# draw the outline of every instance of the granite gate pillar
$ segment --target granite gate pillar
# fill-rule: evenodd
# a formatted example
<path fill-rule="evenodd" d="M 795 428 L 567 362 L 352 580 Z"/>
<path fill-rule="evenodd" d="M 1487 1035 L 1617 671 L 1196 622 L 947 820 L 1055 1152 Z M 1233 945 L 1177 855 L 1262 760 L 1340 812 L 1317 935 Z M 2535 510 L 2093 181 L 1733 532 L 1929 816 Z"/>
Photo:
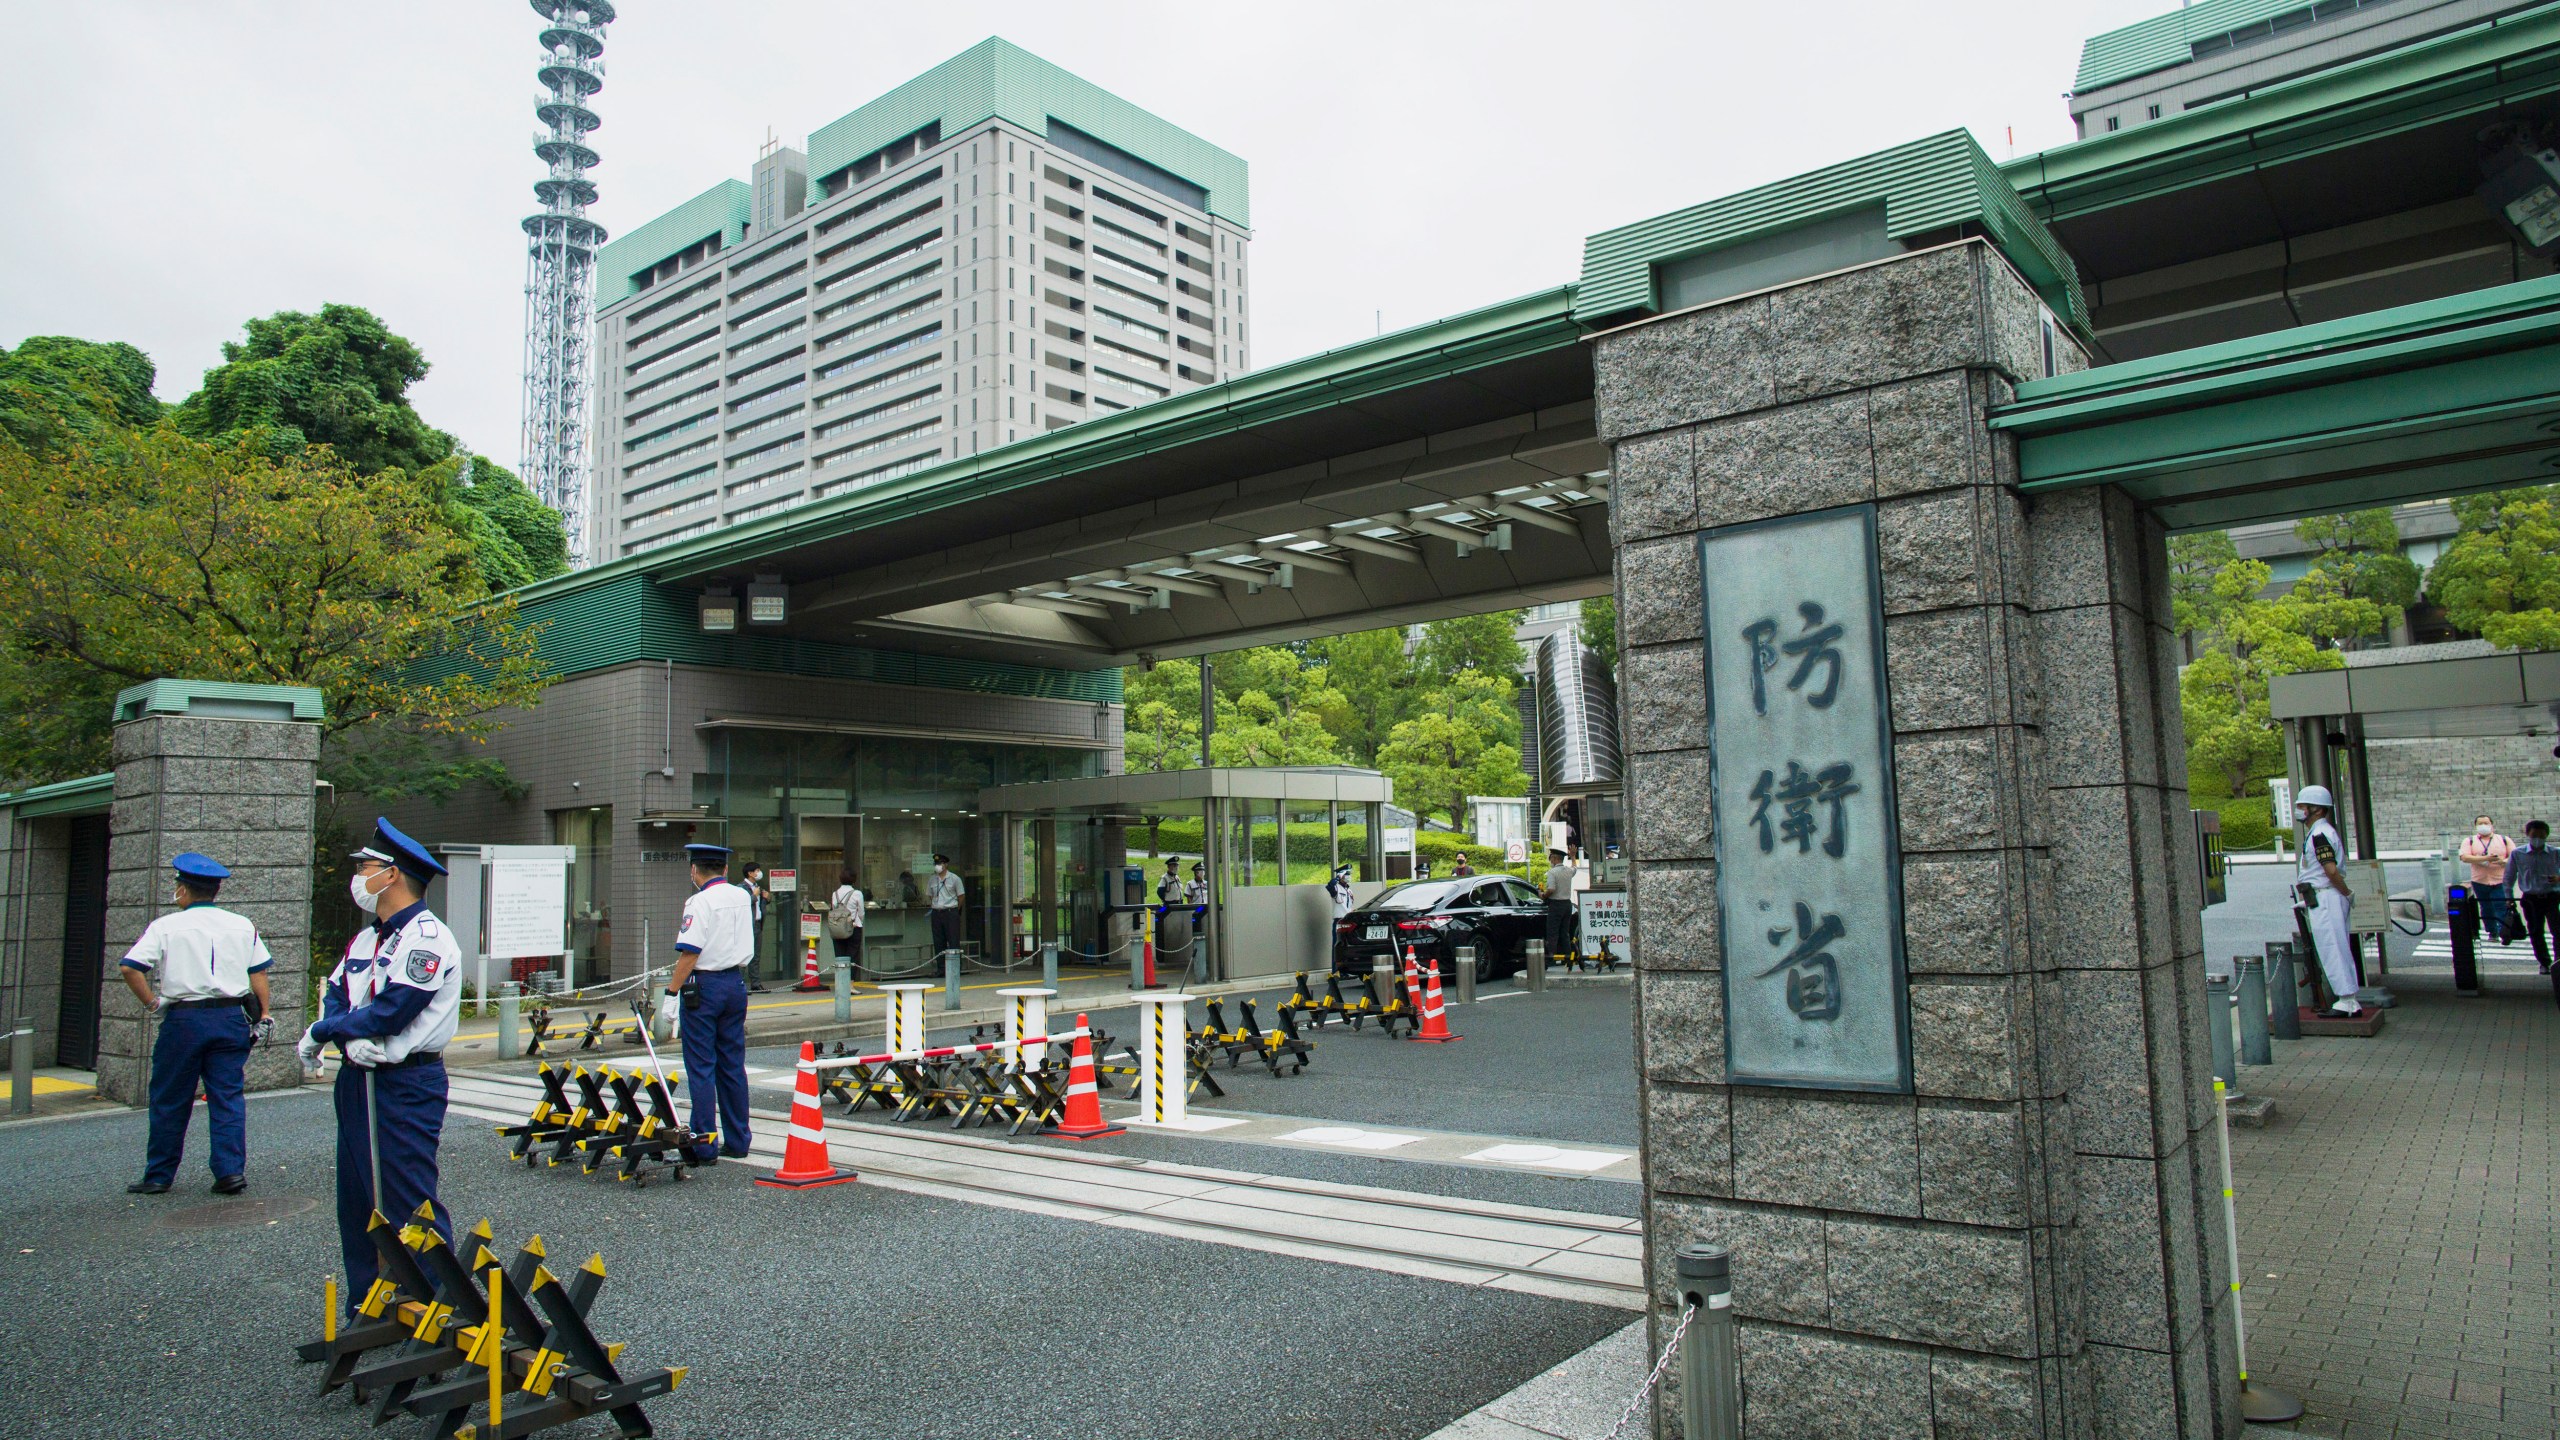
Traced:
<path fill-rule="evenodd" d="M 231 870 L 217 903 L 254 921 L 275 961 L 269 979 L 274 1031 L 247 1063 L 247 1085 L 252 1091 L 298 1085 L 302 1075 L 293 1049 L 309 1019 L 313 844 L 321 694 L 310 688 L 163 679 L 131 688 L 118 695 L 112 746 L 116 787 L 111 807 L 102 1011 L 97 1069 L 100 1094 L 132 1104 L 146 1101 L 157 1018 L 143 1011 L 122 981 L 119 961 L 150 921 L 170 909 L 170 856 L 190 849 L 210 855 Z"/>
<path fill-rule="evenodd" d="M 2010 445 L 1985 420 L 2017 380 L 2082 363 L 1996 248 L 1962 241 L 1605 331 L 1594 340 L 1599 433 L 1610 444 L 1629 780 L 1647 1215 L 1657 1344 L 1672 1319 L 1672 1254 L 1693 1238 L 1731 1246 L 1750 1440 L 1863 1437 L 2227 1437 L 2239 1434 L 2203 1023 L 2203 972 L 2162 530 L 2112 491 L 2022 497 Z M 1678 1433 L 1677 1403 L 1657 1412 L 1662 1434 Z"/>

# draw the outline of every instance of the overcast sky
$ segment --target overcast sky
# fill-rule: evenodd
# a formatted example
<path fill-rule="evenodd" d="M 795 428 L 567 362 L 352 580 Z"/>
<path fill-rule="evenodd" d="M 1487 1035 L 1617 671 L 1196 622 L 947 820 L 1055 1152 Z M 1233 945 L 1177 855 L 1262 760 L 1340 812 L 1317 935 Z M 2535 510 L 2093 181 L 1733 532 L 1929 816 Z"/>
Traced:
<path fill-rule="evenodd" d="M 994 33 L 1246 158 L 1251 172 L 1257 361 L 1266 365 L 1573 279 L 1587 233 L 1953 127 L 1969 127 L 1996 160 L 2070 140 L 2063 95 L 2085 37 L 2172 8 L 2175 0 L 1833 0 L 1827 4 L 1449 3 L 944 3 L 926 6 L 623 0 L 607 39 L 596 219 L 621 234 L 724 177 L 744 178 L 768 127 L 787 143 Z M 520 405 L 524 215 L 533 211 L 537 16 L 520 0 L 346 4 L 0 0 L 0 196 L 0 346 L 42 333 L 131 342 L 154 357 L 163 399 L 183 399 L 246 317 L 335 301 L 366 306 L 422 346 L 435 370 L 413 395 L 428 420 L 505 463 L 517 458 Z"/>

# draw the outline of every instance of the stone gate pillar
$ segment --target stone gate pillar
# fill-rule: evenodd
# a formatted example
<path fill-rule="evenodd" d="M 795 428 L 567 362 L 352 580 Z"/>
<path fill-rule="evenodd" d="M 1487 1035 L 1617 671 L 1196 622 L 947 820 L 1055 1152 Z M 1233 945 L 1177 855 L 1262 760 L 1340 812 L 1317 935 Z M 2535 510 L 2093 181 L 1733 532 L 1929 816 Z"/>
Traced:
<path fill-rule="evenodd" d="M 1673 1253 L 1693 1238 L 1731 1246 L 1751 1440 L 1826 1437 L 2225 1437 L 2239 1434 L 2203 1025 L 2203 972 L 2162 531 L 2113 492 L 2021 497 L 2011 447 L 1985 420 L 2018 379 L 2082 363 L 1998 250 L 1969 240 L 1630 325 L 1595 339 L 1598 429 L 1614 447 L 1613 505 L 1629 764 L 1647 1218 L 1657 1344 L 1668 1328 Z M 1728 529 L 1820 512 L 1826 524 Z"/>
<path fill-rule="evenodd" d="M 132 1104 L 147 1100 L 156 1018 L 144 1012 L 122 981 L 119 961 L 150 921 L 170 909 L 170 856 L 193 849 L 215 858 L 231 871 L 217 903 L 255 922 L 274 959 L 269 982 L 275 1031 L 247 1063 L 247 1084 L 252 1091 L 300 1084 L 294 1046 L 308 1022 L 311 889 L 321 694 L 309 688 L 163 679 L 127 689 L 117 697 L 112 746 L 116 782 L 110 815 L 105 964 L 97 1067 L 101 1094 Z"/>

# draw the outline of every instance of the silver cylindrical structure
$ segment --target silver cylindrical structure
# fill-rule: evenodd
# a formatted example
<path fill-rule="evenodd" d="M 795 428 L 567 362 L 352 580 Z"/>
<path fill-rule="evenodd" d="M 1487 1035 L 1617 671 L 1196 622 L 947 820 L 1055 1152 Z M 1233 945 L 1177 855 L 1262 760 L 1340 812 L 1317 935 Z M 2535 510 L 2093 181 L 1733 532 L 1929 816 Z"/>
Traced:
<path fill-rule="evenodd" d="M 1583 642 L 1573 629 L 1553 632 L 1540 642 L 1535 663 L 1540 792 L 1547 796 L 1612 792 L 1620 789 L 1622 773 L 1618 704 L 1614 683 L 1598 652 Z"/>

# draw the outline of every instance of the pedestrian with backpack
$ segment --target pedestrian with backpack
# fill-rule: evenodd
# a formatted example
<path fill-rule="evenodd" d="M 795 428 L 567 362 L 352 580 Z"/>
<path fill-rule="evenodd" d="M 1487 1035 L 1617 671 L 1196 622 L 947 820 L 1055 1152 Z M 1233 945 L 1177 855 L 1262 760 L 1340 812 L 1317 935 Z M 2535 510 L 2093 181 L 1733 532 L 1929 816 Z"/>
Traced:
<path fill-rule="evenodd" d="M 857 883 L 858 875 L 852 867 L 840 870 L 839 884 L 831 897 L 825 925 L 839 962 L 849 962 L 855 978 L 862 978 L 864 928 L 866 908 L 865 898 Z"/>

